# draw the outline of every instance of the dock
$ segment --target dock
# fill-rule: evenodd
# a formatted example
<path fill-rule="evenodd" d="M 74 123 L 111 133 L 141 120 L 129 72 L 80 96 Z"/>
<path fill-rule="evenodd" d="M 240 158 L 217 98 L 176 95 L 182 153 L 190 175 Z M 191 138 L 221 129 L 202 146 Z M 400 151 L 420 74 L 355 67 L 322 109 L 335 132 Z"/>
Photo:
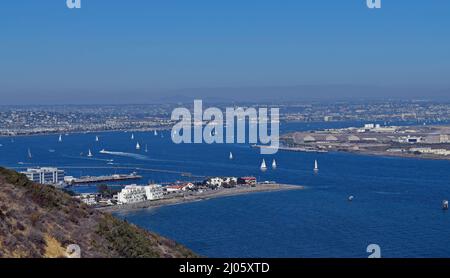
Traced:
<path fill-rule="evenodd" d="M 72 185 L 81 184 L 97 183 L 104 182 L 118 181 L 133 180 L 138 180 L 142 178 L 142 176 L 135 174 L 137 173 L 133 173 L 131 174 L 118 174 L 103 176 L 89 176 L 71 179 L 71 180 L 67 182 Z"/>

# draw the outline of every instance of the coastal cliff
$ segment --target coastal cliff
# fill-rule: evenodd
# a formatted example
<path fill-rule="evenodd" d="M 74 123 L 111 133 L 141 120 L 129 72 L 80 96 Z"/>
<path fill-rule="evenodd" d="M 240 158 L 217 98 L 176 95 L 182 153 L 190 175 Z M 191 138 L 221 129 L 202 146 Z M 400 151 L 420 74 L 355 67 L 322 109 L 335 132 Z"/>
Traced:
<path fill-rule="evenodd" d="M 93 209 L 72 198 L 67 194 L 55 188 L 30 182 L 25 176 L 13 171 L 0 167 L 0 257 L 31 258 L 55 258 L 71 256 L 73 250 L 83 258 L 96 257 L 114 258 L 119 257 L 134 258 L 145 257 L 184 258 L 197 256 L 193 252 L 171 240 L 165 238 L 118 219 L 107 213 Z M 68 251 L 69 246 L 77 248 Z M 79 247 L 79 252 L 75 250 Z"/>

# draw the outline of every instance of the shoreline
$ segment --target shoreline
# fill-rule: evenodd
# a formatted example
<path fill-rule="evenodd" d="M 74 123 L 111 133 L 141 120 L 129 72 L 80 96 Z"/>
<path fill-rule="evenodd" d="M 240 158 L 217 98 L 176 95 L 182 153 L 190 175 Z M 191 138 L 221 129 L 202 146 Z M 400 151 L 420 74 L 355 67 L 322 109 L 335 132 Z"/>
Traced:
<path fill-rule="evenodd" d="M 280 184 L 259 184 L 254 187 L 246 187 L 224 188 L 217 190 L 213 190 L 202 193 L 193 193 L 189 195 L 181 194 L 174 195 L 173 197 L 164 198 L 159 200 L 151 200 L 138 203 L 112 206 L 106 207 L 101 207 L 96 209 L 109 213 L 118 212 L 123 212 L 146 209 L 188 203 L 225 197 L 243 195 L 264 192 L 274 192 L 296 190 L 304 190 L 305 186 L 296 185 Z"/>
<path fill-rule="evenodd" d="M 172 127 L 156 127 L 154 128 L 142 128 L 120 129 L 108 129 L 90 130 L 68 131 L 54 131 L 42 132 L 38 132 L 19 134 L 10 135 L 4 134 L 0 134 L 0 138 L 6 138 L 25 137 L 44 136 L 64 134 L 74 135 L 75 134 L 88 134 L 97 133 L 102 134 L 100 133 L 117 132 L 151 132 L 155 130 L 160 131 L 167 131 L 172 129 Z"/>
<path fill-rule="evenodd" d="M 301 148 L 293 147 L 294 148 L 286 147 L 280 147 L 278 151 L 305 153 L 327 154 L 328 153 L 343 153 L 366 156 L 393 158 L 415 159 L 422 160 L 439 160 L 441 161 L 450 160 L 450 156 L 444 156 L 425 154 L 418 154 L 420 155 L 409 153 L 403 153 L 383 151 L 379 151 L 373 150 L 374 151 L 366 150 L 353 150 L 333 149 L 324 151 L 322 150 L 314 150 L 306 151 Z M 255 148 L 270 148 L 266 146 L 256 145 Z"/>

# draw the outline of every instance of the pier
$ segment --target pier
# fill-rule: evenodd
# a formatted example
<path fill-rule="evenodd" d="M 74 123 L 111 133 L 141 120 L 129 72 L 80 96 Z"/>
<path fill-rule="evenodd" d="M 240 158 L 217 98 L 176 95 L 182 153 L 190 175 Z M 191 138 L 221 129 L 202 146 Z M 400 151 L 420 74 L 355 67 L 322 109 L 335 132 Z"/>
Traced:
<path fill-rule="evenodd" d="M 74 178 L 67 181 L 70 184 L 84 184 L 95 183 L 113 181 L 135 180 L 138 180 L 142 178 L 142 176 L 135 174 L 137 173 L 133 173 L 128 175 L 121 174 L 117 174 L 105 176 L 90 176 L 78 178 Z"/>

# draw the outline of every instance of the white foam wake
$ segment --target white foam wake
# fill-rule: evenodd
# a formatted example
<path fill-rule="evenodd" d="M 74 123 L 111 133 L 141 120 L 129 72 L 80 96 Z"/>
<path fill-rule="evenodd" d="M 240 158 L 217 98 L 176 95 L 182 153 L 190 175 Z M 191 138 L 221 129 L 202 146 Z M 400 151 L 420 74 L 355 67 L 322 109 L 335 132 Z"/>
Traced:
<path fill-rule="evenodd" d="M 102 154 L 114 155 L 116 156 L 129 157 L 141 160 L 145 160 L 149 157 L 142 155 L 133 153 L 121 152 L 109 151 L 103 150 L 99 152 Z"/>

